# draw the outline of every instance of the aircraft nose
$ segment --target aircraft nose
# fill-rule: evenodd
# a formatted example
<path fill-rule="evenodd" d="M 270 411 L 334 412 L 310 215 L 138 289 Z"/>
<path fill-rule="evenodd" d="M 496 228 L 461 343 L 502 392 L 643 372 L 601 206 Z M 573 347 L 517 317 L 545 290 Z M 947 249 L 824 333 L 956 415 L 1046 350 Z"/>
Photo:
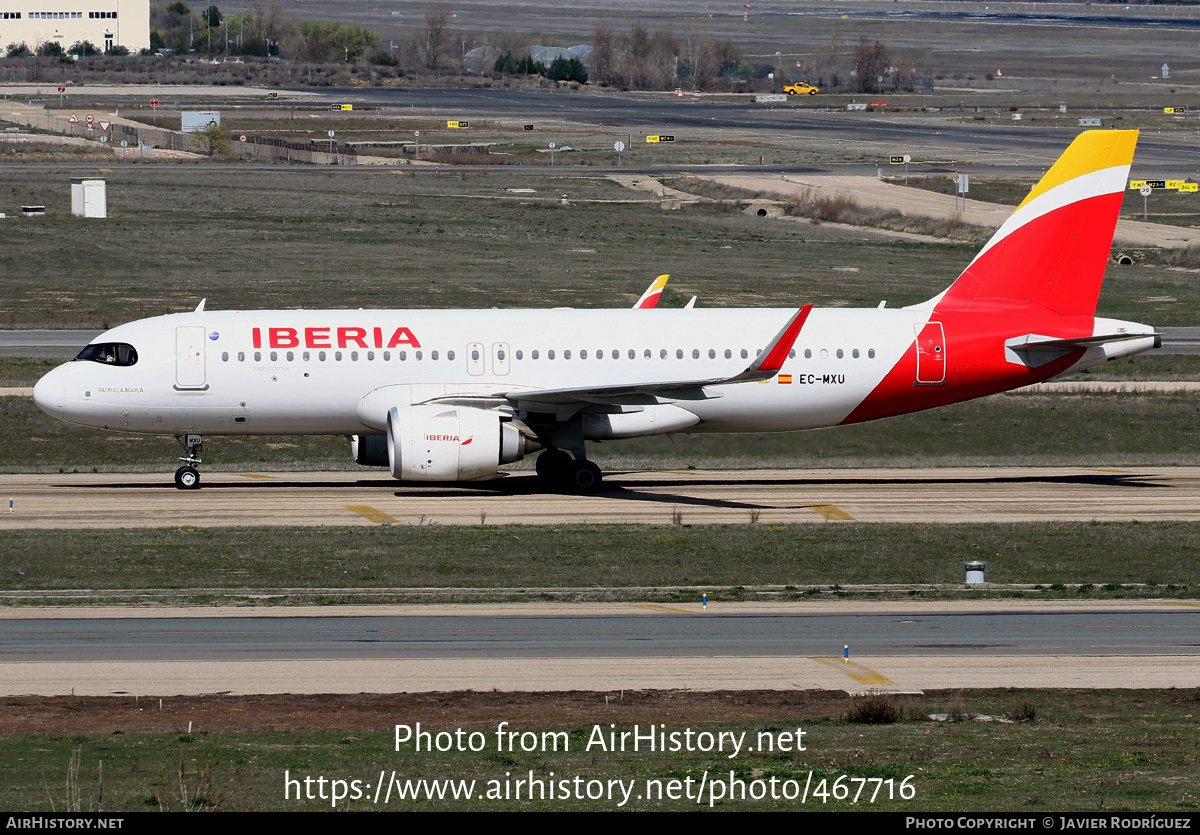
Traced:
<path fill-rule="evenodd" d="M 38 407 L 51 416 L 62 419 L 64 413 L 65 393 L 65 384 L 64 375 L 61 368 L 56 368 L 44 376 L 35 384 L 33 392 L 34 401 Z"/>

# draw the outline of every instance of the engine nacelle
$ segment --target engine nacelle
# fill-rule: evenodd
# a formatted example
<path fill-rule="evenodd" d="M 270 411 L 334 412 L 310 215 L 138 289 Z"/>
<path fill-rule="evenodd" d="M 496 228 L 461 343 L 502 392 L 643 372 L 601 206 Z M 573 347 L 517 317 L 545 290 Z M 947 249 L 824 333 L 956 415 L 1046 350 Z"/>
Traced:
<path fill-rule="evenodd" d="M 390 458 L 388 450 L 388 435 L 349 435 L 352 457 L 358 465 L 386 467 L 390 465 Z"/>
<path fill-rule="evenodd" d="M 605 440 L 630 438 L 684 431 L 698 423 L 700 417 L 676 405 L 661 404 L 637 408 L 631 411 L 616 413 L 585 413 L 582 417 L 583 436 L 589 440 Z"/>
<path fill-rule="evenodd" d="M 517 461 L 541 446 L 525 436 L 510 422 L 504 421 L 498 412 L 470 407 L 437 404 L 392 407 L 388 414 L 386 439 L 391 475 L 397 479 L 419 481 L 449 481 L 482 480 L 496 477 L 500 465 Z"/>

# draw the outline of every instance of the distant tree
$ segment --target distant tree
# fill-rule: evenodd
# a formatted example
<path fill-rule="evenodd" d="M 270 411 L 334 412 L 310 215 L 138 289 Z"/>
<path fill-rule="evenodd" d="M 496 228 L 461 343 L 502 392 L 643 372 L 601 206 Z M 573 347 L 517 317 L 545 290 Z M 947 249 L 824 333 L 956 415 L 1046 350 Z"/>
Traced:
<path fill-rule="evenodd" d="M 507 74 L 512 75 L 517 74 L 517 61 L 512 52 L 506 51 L 496 58 L 493 68 L 493 72 L 500 74 Z"/>
<path fill-rule="evenodd" d="M 398 58 L 386 50 L 380 49 L 373 52 L 368 56 L 368 60 L 372 65 L 394 67 L 398 66 L 400 62 Z"/>
<path fill-rule="evenodd" d="M 445 50 L 448 35 L 446 28 L 449 18 L 449 13 L 441 9 L 430 9 L 425 16 L 426 27 L 425 25 L 423 50 L 426 66 L 430 69 L 436 69 Z"/>
<path fill-rule="evenodd" d="M 580 59 L 576 57 L 566 58 L 561 56 L 554 59 L 547 69 L 546 77 L 554 80 L 569 81 L 586 84 L 588 79 L 587 71 Z"/>
<path fill-rule="evenodd" d="M 698 90 L 708 90 L 720 76 L 728 71 L 735 71 L 741 61 L 741 52 L 732 40 L 718 41 L 706 39 L 697 44 L 680 71 L 681 76 L 691 75 L 694 87 Z"/>
<path fill-rule="evenodd" d="M 37 56 L 48 57 L 60 57 L 64 55 L 64 49 L 60 43 L 53 41 L 47 41 L 38 45 L 36 52 Z"/>
<path fill-rule="evenodd" d="M 214 5 L 210 5 L 204 12 L 205 22 L 208 28 L 213 29 L 218 28 L 221 24 L 223 19 L 223 15 L 218 7 Z"/>
<path fill-rule="evenodd" d="M 6 49 L 6 57 L 13 58 L 20 58 L 27 57 L 34 54 L 26 42 L 22 42 L 18 44 L 16 43 L 9 44 Z"/>
<path fill-rule="evenodd" d="M 220 125 L 214 122 L 202 130 L 197 131 L 192 134 L 192 145 L 194 150 L 210 157 L 219 156 L 226 156 L 232 154 L 232 143 L 228 132 Z"/>
<path fill-rule="evenodd" d="M 865 92 L 876 90 L 879 76 L 886 75 L 889 61 L 886 49 L 880 41 L 876 40 L 872 42 L 864 36 L 855 51 L 854 66 L 857 77 L 857 86 L 860 91 Z"/>
<path fill-rule="evenodd" d="M 102 54 L 101 50 L 88 40 L 84 40 L 75 43 L 67 49 L 68 54 L 84 57 L 98 56 Z"/>
<path fill-rule="evenodd" d="M 528 56 L 522 59 L 518 59 L 510 52 L 506 52 L 498 58 L 493 67 L 493 72 L 514 75 L 548 75 L 548 67 Z"/>
<path fill-rule="evenodd" d="M 125 57 L 131 55 L 129 48 L 123 45 L 117 44 L 107 51 L 108 56 Z"/>
<path fill-rule="evenodd" d="M 339 61 L 344 60 L 353 62 L 381 44 L 381 39 L 377 34 L 357 26 L 346 25 L 335 21 L 310 21 L 306 20 L 297 22 L 299 33 L 299 41 L 296 54 L 299 59 L 316 62 Z"/>
<path fill-rule="evenodd" d="M 151 26 L 151 44 L 159 43 L 158 49 L 170 49 L 177 52 L 186 53 L 194 46 L 196 35 L 201 34 L 204 27 L 203 20 L 194 15 L 185 2 L 176 2 L 166 5 L 156 5 L 151 8 L 150 22 Z"/>
<path fill-rule="evenodd" d="M 616 69 L 616 48 L 615 39 L 611 31 L 605 25 L 601 24 L 595 28 L 592 38 L 592 49 L 588 56 L 593 72 L 593 77 L 598 84 L 609 85 L 614 84 Z"/>

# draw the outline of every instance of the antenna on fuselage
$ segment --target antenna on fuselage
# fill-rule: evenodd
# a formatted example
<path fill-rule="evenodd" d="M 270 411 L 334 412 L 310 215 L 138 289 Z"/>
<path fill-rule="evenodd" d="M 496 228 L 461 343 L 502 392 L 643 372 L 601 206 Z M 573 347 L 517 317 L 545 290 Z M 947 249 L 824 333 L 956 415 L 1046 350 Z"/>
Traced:
<path fill-rule="evenodd" d="M 197 306 L 194 311 L 196 313 L 200 313 L 204 312 L 206 300 L 206 298 L 202 298 Z"/>

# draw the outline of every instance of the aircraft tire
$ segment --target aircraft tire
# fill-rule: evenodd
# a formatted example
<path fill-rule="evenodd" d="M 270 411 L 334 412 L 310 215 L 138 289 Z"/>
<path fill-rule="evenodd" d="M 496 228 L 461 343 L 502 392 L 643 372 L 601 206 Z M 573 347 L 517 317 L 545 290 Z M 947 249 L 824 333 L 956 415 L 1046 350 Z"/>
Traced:
<path fill-rule="evenodd" d="M 194 467 L 188 466 L 183 466 L 178 469 L 175 474 L 175 484 L 178 489 L 199 489 L 200 473 Z"/>
<path fill-rule="evenodd" d="M 551 448 L 542 452 L 535 461 L 535 469 L 538 476 L 544 482 L 558 484 L 568 475 L 572 460 L 568 453 L 560 449 Z"/>
<path fill-rule="evenodd" d="M 567 482 L 567 486 L 571 493 L 590 493 L 597 492 L 600 488 L 602 480 L 602 473 L 598 466 L 589 461 L 574 461 L 571 466 Z"/>

